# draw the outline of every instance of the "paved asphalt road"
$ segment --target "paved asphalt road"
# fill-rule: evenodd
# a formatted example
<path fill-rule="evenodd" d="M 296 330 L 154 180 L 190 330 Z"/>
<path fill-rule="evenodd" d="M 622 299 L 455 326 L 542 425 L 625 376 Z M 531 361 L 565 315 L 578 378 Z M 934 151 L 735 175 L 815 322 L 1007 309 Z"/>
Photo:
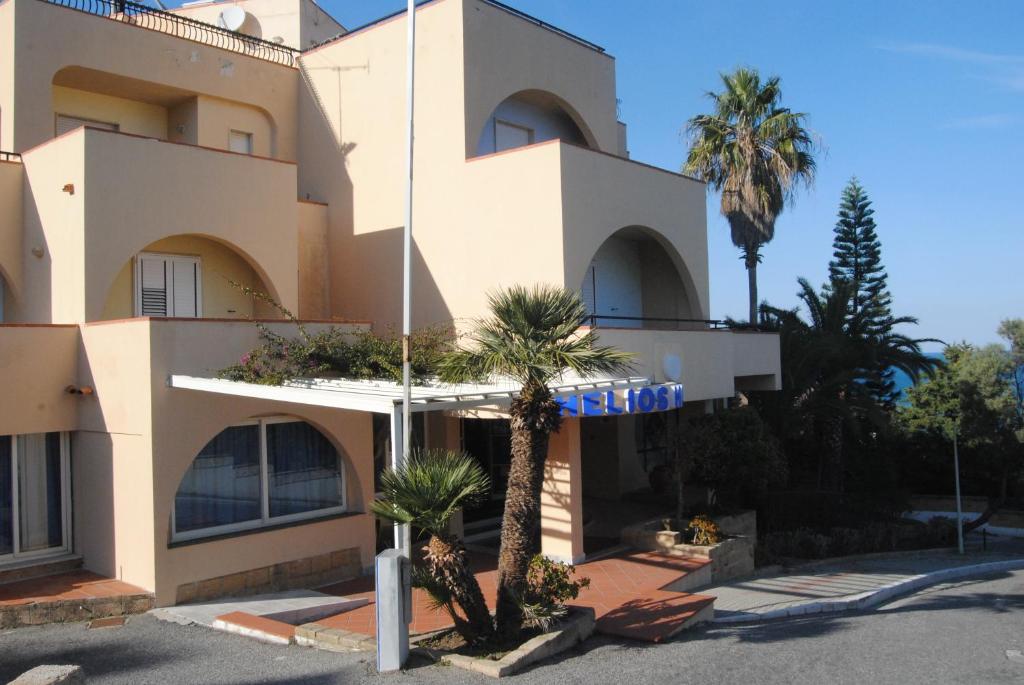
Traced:
<path fill-rule="evenodd" d="M 538 683 L 639 685 L 649 683 L 875 683 L 1024 683 L 1024 657 L 1006 655 L 1024 651 L 1024 571 L 1009 574 L 934 588 L 871 612 L 828 617 L 811 617 L 743 627 L 711 626 L 691 632 L 666 645 L 652 646 L 594 637 L 570 659 L 540 665 L 510 680 L 516 685 Z M 383 677 L 373 672 L 371 655 L 330 653 L 295 647 L 276 647 L 194 626 L 182 627 L 143 616 L 133 618 L 126 627 L 88 630 L 81 624 L 21 629 L 0 634 L 0 684 L 38 663 L 74 663 L 83 665 L 91 683 L 246 683 L 324 685 L 338 683 L 487 683 L 494 682 L 453 668 L 419 665 L 404 673 Z"/>

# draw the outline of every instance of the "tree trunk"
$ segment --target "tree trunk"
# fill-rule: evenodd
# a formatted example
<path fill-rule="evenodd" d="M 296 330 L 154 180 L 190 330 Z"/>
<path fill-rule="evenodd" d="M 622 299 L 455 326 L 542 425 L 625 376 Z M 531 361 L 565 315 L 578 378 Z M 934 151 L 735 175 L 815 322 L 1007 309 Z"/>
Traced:
<path fill-rule="evenodd" d="M 535 533 L 540 521 L 540 497 L 550 434 L 560 427 L 560 407 L 554 401 L 546 387 L 524 388 L 518 399 L 514 400 L 510 411 L 511 437 L 511 459 L 502 525 L 499 558 L 496 621 L 499 638 L 509 640 L 516 638 L 522 629 L 523 617 L 521 606 L 530 562 L 535 554 Z"/>
<path fill-rule="evenodd" d="M 758 326 L 758 298 L 757 275 L 757 250 L 750 251 L 749 248 L 746 252 L 745 261 L 748 278 L 749 312 L 749 323 L 751 327 L 756 329 Z"/>
<path fill-rule="evenodd" d="M 465 622 L 456 621 L 456 627 L 468 643 L 491 639 L 494 631 L 490 613 L 478 582 L 473 574 L 469 571 L 465 547 L 460 539 L 450 535 L 432 535 L 429 541 L 426 559 L 431 569 L 431 573 L 447 587 L 453 599 L 461 609 L 466 618 Z"/>

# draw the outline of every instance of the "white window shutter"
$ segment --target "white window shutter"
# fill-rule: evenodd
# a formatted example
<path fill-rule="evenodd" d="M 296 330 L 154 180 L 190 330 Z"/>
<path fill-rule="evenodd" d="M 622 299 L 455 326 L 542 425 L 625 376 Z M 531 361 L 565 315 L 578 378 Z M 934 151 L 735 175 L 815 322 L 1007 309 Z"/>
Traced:
<path fill-rule="evenodd" d="M 169 283 L 166 260 L 160 257 L 152 256 L 139 256 L 139 287 L 138 291 L 139 299 L 138 314 L 142 316 L 168 316 L 168 295 Z"/>
<path fill-rule="evenodd" d="M 175 259 L 169 262 L 172 269 L 173 279 L 171 315 L 177 317 L 198 317 L 199 313 L 197 284 L 198 280 L 198 263 L 194 260 Z"/>
<path fill-rule="evenodd" d="M 590 314 L 596 314 L 596 291 L 595 286 L 596 274 L 593 262 L 588 268 L 585 274 L 581 288 L 581 297 L 585 306 Z"/>

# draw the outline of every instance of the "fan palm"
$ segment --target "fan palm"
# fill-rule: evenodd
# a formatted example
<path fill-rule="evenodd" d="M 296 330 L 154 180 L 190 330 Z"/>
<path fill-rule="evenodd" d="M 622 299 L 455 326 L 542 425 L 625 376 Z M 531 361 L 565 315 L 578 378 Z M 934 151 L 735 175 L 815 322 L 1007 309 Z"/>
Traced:
<path fill-rule="evenodd" d="M 488 493 L 490 486 L 488 478 L 474 458 L 468 454 L 440 450 L 418 451 L 413 452 L 404 466 L 397 470 L 388 469 L 383 472 L 380 486 L 381 494 L 371 505 L 371 510 L 381 519 L 417 527 L 429 535 L 425 559 L 427 564 L 426 582 L 422 582 L 438 602 L 449 609 L 458 631 L 469 643 L 489 639 L 493 634 L 492 620 L 477 579 L 469 570 L 464 546 L 459 538 L 448 531 L 451 519 L 460 508 L 475 505 Z M 453 603 L 458 605 L 465 618 L 455 613 Z"/>
<path fill-rule="evenodd" d="M 447 355 L 441 365 L 441 378 L 450 382 L 463 382 L 485 378 L 510 378 L 522 387 L 510 407 L 511 459 L 501 533 L 496 614 L 498 632 L 504 638 L 514 638 L 521 628 L 523 619 L 520 599 L 525 588 L 530 560 L 534 554 L 534 534 L 539 524 L 541 487 L 550 434 L 560 429 L 561 412 L 548 385 L 568 370 L 582 377 L 621 372 L 628 367 L 631 356 L 613 348 L 597 345 L 594 331 L 579 328 L 589 314 L 578 293 L 561 288 L 539 285 L 531 288 L 516 286 L 489 295 L 490 317 L 477 321 L 468 336 L 469 346 Z"/>
<path fill-rule="evenodd" d="M 846 280 L 834 283 L 827 292 L 819 294 L 806 279 L 800 278 L 798 296 L 809 316 L 805 322 L 796 311 L 762 306 L 762 327 L 780 331 L 783 389 L 779 400 L 784 406 L 782 414 L 809 420 L 820 449 L 824 484 L 833 490 L 843 490 L 843 437 L 846 426 L 855 427 L 857 419 L 864 418 L 874 422 L 884 421 L 884 407 L 877 402 L 873 389 L 888 370 L 897 368 L 916 381 L 922 374 L 931 374 L 939 362 L 921 353 L 920 344 L 927 340 L 911 338 L 893 331 L 892 326 L 916 322 L 912 317 L 890 317 L 884 329 L 876 329 L 867 311 L 851 311 L 850 303 L 854 294 L 854 285 Z"/>
<path fill-rule="evenodd" d="M 730 225 L 732 241 L 741 251 L 748 274 L 750 326 L 756 325 L 758 299 L 756 270 L 761 258 L 760 248 L 774 237 L 775 223 L 798 182 L 812 183 L 815 170 L 812 137 L 804 127 L 806 115 L 780 106 L 781 93 L 779 77 L 772 77 L 762 82 L 756 70 L 740 68 L 729 74 L 722 74 L 723 92 L 708 94 L 714 104 L 714 113 L 694 116 L 686 126 L 692 142 L 683 170 L 699 177 L 721 194 L 721 211 Z"/>

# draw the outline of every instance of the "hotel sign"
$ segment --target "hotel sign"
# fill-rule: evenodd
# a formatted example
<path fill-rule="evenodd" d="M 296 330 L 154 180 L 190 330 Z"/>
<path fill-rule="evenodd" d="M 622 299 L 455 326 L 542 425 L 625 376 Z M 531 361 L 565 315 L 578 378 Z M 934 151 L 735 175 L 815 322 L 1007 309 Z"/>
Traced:
<path fill-rule="evenodd" d="M 606 416 L 667 411 L 683 407 L 684 391 L 682 384 L 661 384 L 639 388 L 613 389 L 566 395 L 556 396 L 555 401 L 562 407 L 562 416 L 569 417 Z"/>

